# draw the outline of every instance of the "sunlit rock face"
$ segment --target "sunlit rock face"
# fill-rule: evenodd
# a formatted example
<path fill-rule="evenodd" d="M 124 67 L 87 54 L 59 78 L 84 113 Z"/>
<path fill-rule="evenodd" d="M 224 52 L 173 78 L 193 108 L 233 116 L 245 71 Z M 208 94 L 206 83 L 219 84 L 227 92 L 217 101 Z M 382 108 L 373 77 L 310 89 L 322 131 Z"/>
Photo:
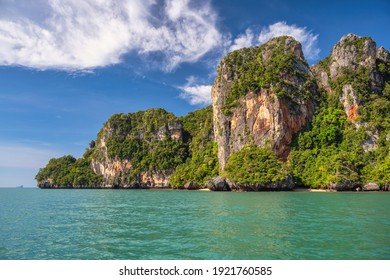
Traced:
<path fill-rule="evenodd" d="M 218 157 L 221 171 L 223 169 L 230 154 L 243 148 L 246 144 L 253 143 L 261 147 L 270 146 L 280 158 L 286 159 L 289 153 L 293 135 L 306 126 L 313 116 L 315 102 L 312 97 L 317 94 L 317 88 L 312 73 L 303 56 L 301 44 L 290 37 L 285 36 L 272 39 L 263 45 L 255 48 L 238 50 L 227 55 L 221 62 L 218 69 L 218 73 L 213 85 L 212 92 L 214 131 L 215 138 L 218 144 Z M 236 91 L 242 82 L 249 87 L 242 87 L 242 91 Z M 233 94 L 237 98 L 232 98 Z"/>

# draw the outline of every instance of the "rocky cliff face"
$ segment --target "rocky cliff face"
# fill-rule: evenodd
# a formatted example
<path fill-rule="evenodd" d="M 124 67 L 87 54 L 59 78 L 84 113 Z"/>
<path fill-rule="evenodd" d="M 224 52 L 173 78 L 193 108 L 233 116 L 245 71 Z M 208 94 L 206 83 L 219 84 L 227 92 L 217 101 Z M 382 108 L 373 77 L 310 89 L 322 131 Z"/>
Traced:
<path fill-rule="evenodd" d="M 343 76 L 362 71 L 367 71 L 366 75 L 369 77 L 370 83 L 369 89 L 374 93 L 378 93 L 382 90 L 383 84 L 383 78 L 377 67 L 377 60 L 388 61 L 389 57 L 389 52 L 382 47 L 377 49 L 376 44 L 370 37 L 361 37 L 354 34 L 349 34 L 342 37 L 338 43 L 333 48 L 330 56 L 325 59 L 317 65 L 312 68 L 313 72 L 315 73 L 321 87 L 325 89 L 329 93 L 334 93 L 335 89 L 332 89 L 331 84 L 339 83 Z M 355 99 L 354 89 L 351 83 L 343 83 L 343 94 L 340 98 L 345 99 L 350 98 Z"/>
<path fill-rule="evenodd" d="M 380 87 L 382 80 L 375 67 L 376 61 L 376 43 L 369 37 L 361 37 L 354 34 L 349 34 L 342 37 L 338 43 L 333 48 L 331 53 L 330 74 L 330 78 L 334 79 L 343 74 L 345 68 L 349 68 L 355 71 L 357 70 L 359 66 L 365 67 L 369 69 L 373 87 L 378 90 L 378 86 Z"/>
<path fill-rule="evenodd" d="M 329 94 L 338 96 L 339 100 L 342 104 L 348 120 L 358 128 L 362 126 L 366 128 L 367 139 L 363 144 L 364 150 L 371 150 L 376 148 L 379 137 L 378 131 L 368 125 L 366 121 L 361 118 L 361 106 L 369 102 L 369 94 L 380 94 L 384 86 L 385 79 L 377 66 L 381 63 L 387 63 L 390 58 L 389 52 L 382 47 L 376 49 L 376 43 L 369 37 L 361 37 L 353 34 L 349 34 L 342 37 L 338 43 L 334 46 L 330 55 L 318 64 L 312 67 L 312 71 L 315 73 L 319 86 Z"/>
<path fill-rule="evenodd" d="M 169 179 L 173 172 L 176 165 L 182 163 L 185 157 L 185 148 L 183 142 L 182 125 L 178 118 L 171 114 L 161 109 L 152 109 L 127 115 L 123 114 L 115 115 L 104 125 L 98 136 L 94 150 L 91 166 L 93 171 L 97 174 L 102 175 L 104 179 L 103 187 L 119 187 L 123 188 L 138 187 L 153 187 L 158 188 L 169 187 Z"/>
<path fill-rule="evenodd" d="M 214 128 L 215 138 L 218 144 L 218 157 L 221 171 L 223 169 L 230 154 L 241 149 L 245 144 L 253 143 L 259 146 L 270 146 L 280 158 L 284 159 L 288 156 L 293 135 L 306 126 L 313 116 L 314 102 L 313 96 L 317 94 L 317 88 L 311 72 L 303 56 L 300 43 L 289 37 L 280 37 L 271 40 L 262 46 L 250 49 L 242 49 L 229 54 L 220 63 L 217 76 L 213 84 L 212 93 Z"/>
<path fill-rule="evenodd" d="M 390 179 L 387 175 L 389 171 L 389 152 L 390 144 L 388 135 L 390 131 L 390 69 L 389 52 L 382 48 L 376 48 L 376 43 L 369 37 L 362 37 L 352 34 L 344 35 L 333 48 L 330 55 L 311 68 L 315 75 L 320 89 L 321 101 L 315 113 L 310 129 L 300 134 L 297 143 L 291 156 L 291 166 L 293 170 L 294 179 L 298 184 L 337 190 L 375 190 L 364 185 L 375 182 L 383 190 L 387 189 Z"/>

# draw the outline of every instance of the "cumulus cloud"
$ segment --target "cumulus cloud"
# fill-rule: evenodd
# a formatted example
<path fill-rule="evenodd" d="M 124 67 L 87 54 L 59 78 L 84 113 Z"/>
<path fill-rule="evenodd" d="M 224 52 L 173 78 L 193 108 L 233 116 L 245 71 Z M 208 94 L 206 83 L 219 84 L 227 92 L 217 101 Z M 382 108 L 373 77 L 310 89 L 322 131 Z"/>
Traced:
<path fill-rule="evenodd" d="M 254 42 L 254 35 L 252 30 L 248 28 L 245 33 L 240 35 L 235 39 L 234 39 L 233 43 L 230 47 L 229 51 L 233 51 L 239 49 L 253 46 Z"/>
<path fill-rule="evenodd" d="M 72 70 L 89 69 L 119 63 L 123 55 L 131 51 L 147 55 L 156 53 L 163 57 L 162 69 L 169 71 L 173 69 L 183 62 L 194 62 L 219 44 L 222 36 L 216 28 L 216 16 L 212 8 L 207 2 L 202 4 L 194 3 L 188 0 L 37 0 L 32 7 L 30 0 L 20 0 L 17 4 L 9 0 L 3 0 L 0 15 L 0 65 L 21 65 L 38 69 L 53 68 Z"/>
<path fill-rule="evenodd" d="M 300 27 L 294 24 L 289 25 L 285 22 L 278 22 L 262 28 L 260 32 L 256 32 L 249 28 L 244 33 L 237 36 L 230 44 L 229 51 L 233 51 L 241 48 L 254 46 L 259 44 L 263 44 L 272 38 L 285 35 L 294 37 L 298 41 L 302 44 L 302 48 L 306 58 L 310 60 L 317 59 L 319 54 L 320 50 L 317 46 L 318 36 L 307 30 L 306 27 Z"/>
<path fill-rule="evenodd" d="M 314 35 L 312 32 L 307 30 L 306 27 L 299 27 L 293 24 L 289 25 L 285 22 L 278 22 L 263 28 L 260 33 L 258 37 L 259 43 L 264 43 L 272 38 L 286 35 L 294 37 L 298 41 L 302 44 L 302 48 L 305 55 L 307 59 L 314 59 L 318 58 L 318 53 L 319 55 L 320 50 L 317 46 L 318 35 Z"/>
<path fill-rule="evenodd" d="M 191 76 L 187 79 L 187 83 L 183 86 L 178 88 L 182 91 L 181 92 L 180 97 L 185 100 L 189 102 L 192 105 L 210 105 L 212 101 L 211 98 L 211 92 L 212 86 L 210 85 L 202 85 L 197 83 L 197 79 L 195 77 Z"/>

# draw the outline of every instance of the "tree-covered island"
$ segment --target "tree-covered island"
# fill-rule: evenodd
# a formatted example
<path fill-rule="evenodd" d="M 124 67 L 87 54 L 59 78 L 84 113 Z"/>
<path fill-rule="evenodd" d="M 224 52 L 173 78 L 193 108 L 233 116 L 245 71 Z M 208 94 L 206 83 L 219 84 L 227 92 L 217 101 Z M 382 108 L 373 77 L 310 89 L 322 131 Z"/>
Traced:
<path fill-rule="evenodd" d="M 175 188 L 248 191 L 271 190 L 291 190 L 298 187 L 334 190 L 390 190 L 390 53 L 382 47 L 378 48 L 371 38 L 347 34 L 334 46 L 329 56 L 312 66 L 308 65 L 303 55 L 300 43 L 287 36 L 275 38 L 258 47 L 241 49 L 228 54 L 219 64 L 212 91 L 212 105 L 180 117 L 161 109 L 153 109 L 126 114 L 115 114 L 105 124 L 82 157 L 77 159 L 69 155 L 51 160 L 35 176 L 40 188 Z"/>

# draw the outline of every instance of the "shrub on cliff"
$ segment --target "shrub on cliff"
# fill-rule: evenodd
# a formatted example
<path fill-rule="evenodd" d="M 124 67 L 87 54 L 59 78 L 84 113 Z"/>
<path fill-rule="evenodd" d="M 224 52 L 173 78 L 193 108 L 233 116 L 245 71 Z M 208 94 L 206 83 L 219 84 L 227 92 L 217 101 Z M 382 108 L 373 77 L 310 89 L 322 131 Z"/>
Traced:
<path fill-rule="evenodd" d="M 41 168 L 35 178 L 37 180 L 38 184 L 42 186 L 46 182 L 53 186 L 69 187 L 92 186 L 99 186 L 102 181 L 101 177 L 93 172 L 90 167 L 90 160 L 89 155 L 91 154 L 87 151 L 84 155 L 84 157 L 76 160 L 74 157 L 69 155 L 58 158 L 52 158 L 44 168 Z"/>
<path fill-rule="evenodd" d="M 178 166 L 172 176 L 170 181 L 170 185 L 174 188 L 182 187 L 188 182 L 195 182 L 200 185 L 205 185 L 206 181 L 214 177 L 218 176 L 218 169 L 217 148 L 216 143 L 210 142 L 201 151 L 193 154 L 185 163 Z"/>
<path fill-rule="evenodd" d="M 218 169 L 217 146 L 213 138 L 213 124 L 212 107 L 209 106 L 202 109 L 191 112 L 181 118 L 183 129 L 184 139 L 188 144 L 189 156 L 185 162 L 177 167 L 170 180 L 170 185 L 174 188 L 183 187 L 186 182 L 195 182 L 200 185 L 204 185 L 208 179 L 218 176 Z"/>
<path fill-rule="evenodd" d="M 52 158 L 44 168 L 41 168 L 35 178 L 39 182 L 43 182 L 49 179 L 55 185 L 62 185 L 63 183 L 67 184 L 67 178 L 73 165 L 76 161 L 75 157 L 69 155 L 58 158 Z"/>
<path fill-rule="evenodd" d="M 389 53 L 382 48 L 377 49 L 371 38 L 350 34 L 345 36 L 333 48 L 331 55 L 312 67 L 317 74 L 317 80 L 322 87 L 321 101 L 315 112 L 311 126 L 299 134 L 289 158 L 295 182 L 312 188 L 321 187 L 334 187 L 347 190 L 360 187 L 369 182 L 374 182 L 382 186 L 390 183 L 389 171 L 390 161 L 390 68 Z"/>
<path fill-rule="evenodd" d="M 337 102 L 332 102 L 332 96 L 329 96 L 316 111 L 312 124 L 310 129 L 302 132 L 298 135 L 296 145 L 289 157 L 290 164 L 295 182 L 299 185 L 304 185 L 313 188 L 324 187 L 324 188 L 337 184 L 342 184 L 352 186 L 359 185 L 372 181 L 382 185 L 386 176 L 380 176 L 380 170 L 385 170 L 385 160 L 389 155 L 389 149 L 390 143 L 386 140 L 387 134 L 384 127 L 387 127 L 387 121 L 382 117 L 380 124 L 374 126 L 375 118 L 379 118 L 384 115 L 379 113 L 373 115 L 368 119 L 370 122 L 368 126 L 361 126 L 358 128 L 352 123 L 347 121 L 345 114 Z M 380 137 L 376 148 L 369 151 L 364 151 L 363 144 L 370 140 L 367 131 L 367 127 L 377 127 Z M 368 103 L 362 106 L 364 111 L 373 104 Z"/>
<path fill-rule="evenodd" d="M 126 114 L 115 114 L 108 120 L 99 133 L 96 142 L 97 143 L 92 156 L 95 163 L 99 163 L 112 165 L 117 161 L 128 161 L 130 168 L 120 170 L 108 180 L 104 184 L 117 184 L 114 182 L 120 182 L 125 185 L 139 184 L 143 173 L 161 171 L 172 172 L 178 165 L 184 163 L 188 155 L 188 149 L 187 145 L 182 138 L 182 127 L 179 118 L 163 109 L 157 108 Z"/>
<path fill-rule="evenodd" d="M 370 165 L 365 166 L 365 167 L 362 172 L 362 175 L 366 183 L 370 182 L 374 182 L 378 184 L 378 185 L 382 187 L 390 185 L 390 157 L 388 156 L 383 159 L 384 160 L 379 160 L 376 164 L 376 166 L 370 164 Z"/>
<path fill-rule="evenodd" d="M 288 176 L 287 167 L 280 161 L 272 150 L 268 148 L 260 148 L 255 145 L 251 144 L 246 146 L 239 151 L 231 154 L 224 169 L 223 174 L 226 177 L 231 181 L 238 184 L 266 184 L 285 180 Z"/>
<path fill-rule="evenodd" d="M 281 36 L 270 40 L 270 41 L 260 46 L 251 48 L 244 48 L 231 52 L 222 60 L 218 70 L 218 76 L 224 71 L 232 79 L 227 94 L 226 102 L 223 106 L 223 111 L 225 115 L 229 115 L 232 108 L 238 106 L 237 99 L 243 96 L 250 92 L 258 93 L 261 89 L 272 89 L 277 96 L 289 98 L 297 96 L 307 99 L 313 94 L 309 91 L 315 87 L 315 81 L 310 77 L 309 72 L 301 71 L 307 64 L 303 57 L 293 51 L 296 48 L 300 48 L 300 44 L 292 38 L 287 36 Z M 306 81 L 300 86 L 296 83 L 292 82 L 291 77 L 295 77 L 299 80 Z M 289 46 L 287 51 L 286 45 Z"/>

